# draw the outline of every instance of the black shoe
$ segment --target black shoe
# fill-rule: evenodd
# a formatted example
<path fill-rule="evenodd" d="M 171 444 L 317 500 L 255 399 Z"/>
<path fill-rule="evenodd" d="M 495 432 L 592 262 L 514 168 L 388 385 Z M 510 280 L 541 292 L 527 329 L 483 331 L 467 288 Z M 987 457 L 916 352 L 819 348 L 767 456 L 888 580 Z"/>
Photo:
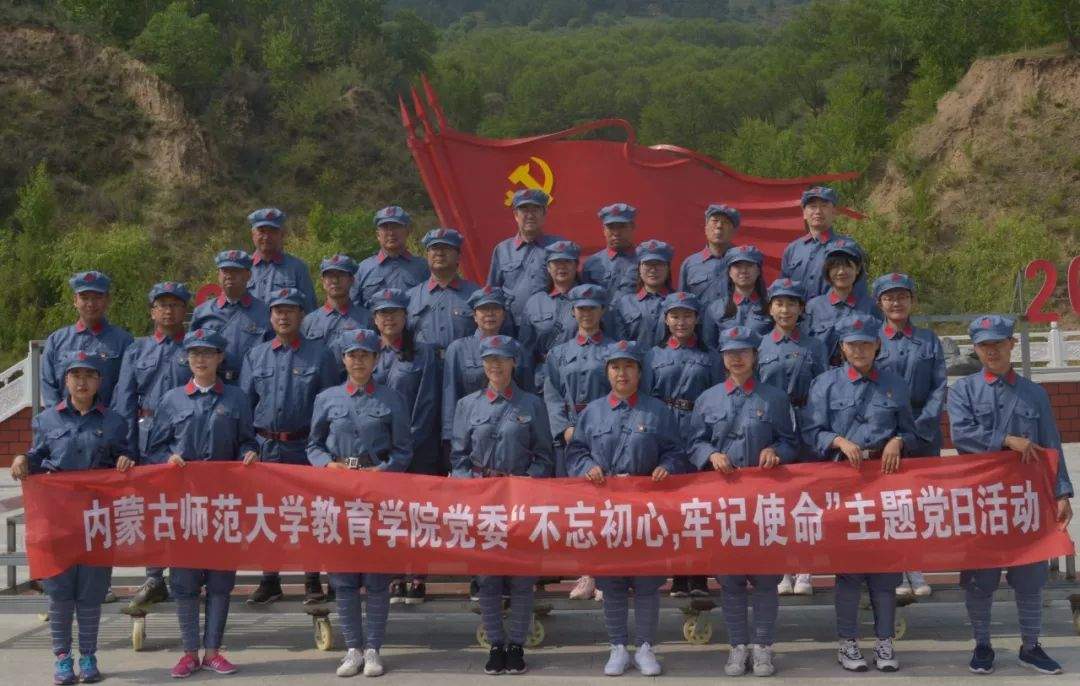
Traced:
<path fill-rule="evenodd" d="M 499 645 L 494 645 L 490 648 L 488 660 L 484 668 L 485 674 L 492 675 L 497 675 L 506 671 L 507 661 L 507 653 L 503 646 Z"/>
<path fill-rule="evenodd" d="M 680 598 L 689 596 L 689 578 L 684 576 L 673 577 L 669 595 L 672 597 L 676 597 Z"/>
<path fill-rule="evenodd" d="M 477 581 L 474 577 L 470 582 L 469 589 L 469 595 L 470 601 L 475 602 L 479 601 L 479 586 Z"/>
<path fill-rule="evenodd" d="M 332 584 L 328 581 L 326 594 L 325 599 L 325 603 L 334 602 L 336 599 L 336 592 Z"/>
<path fill-rule="evenodd" d="M 393 604 L 405 603 L 407 594 L 406 589 L 406 584 L 404 580 L 398 579 L 391 582 L 389 587 L 390 603 Z"/>
<path fill-rule="evenodd" d="M 325 602 L 326 596 L 318 579 L 305 580 L 305 596 L 303 602 L 304 605 L 311 605 Z"/>
<path fill-rule="evenodd" d="M 258 586 L 249 596 L 246 602 L 250 605 L 266 605 L 282 598 L 283 594 L 280 582 L 280 580 L 264 580 L 260 581 Z"/>
<path fill-rule="evenodd" d="M 689 578 L 689 592 L 692 597 L 708 597 L 710 594 L 708 587 L 707 577 L 703 576 L 693 576 Z"/>
<path fill-rule="evenodd" d="M 527 666 L 524 660 L 524 651 L 521 645 L 511 643 L 507 646 L 505 661 L 506 672 L 509 674 L 524 674 L 527 670 Z"/>
<path fill-rule="evenodd" d="M 426 588 L 424 582 L 413 581 L 409 586 L 406 592 L 405 604 L 420 604 L 424 602 L 426 598 Z"/>
<path fill-rule="evenodd" d="M 502 587 L 502 600 L 509 601 L 511 594 L 511 587 L 510 580 L 508 577 L 504 579 Z"/>
<path fill-rule="evenodd" d="M 142 611 L 154 604 L 168 600 L 168 593 L 166 585 L 163 579 L 153 578 L 148 578 L 132 598 L 129 603 L 128 609 L 132 611 Z"/>

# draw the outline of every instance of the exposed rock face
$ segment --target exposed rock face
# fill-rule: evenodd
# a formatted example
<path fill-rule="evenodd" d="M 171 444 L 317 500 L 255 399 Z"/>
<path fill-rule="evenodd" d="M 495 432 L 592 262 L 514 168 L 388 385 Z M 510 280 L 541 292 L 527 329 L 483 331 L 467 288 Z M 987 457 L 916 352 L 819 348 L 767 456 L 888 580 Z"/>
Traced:
<path fill-rule="evenodd" d="M 205 132 L 186 112 L 183 99 L 172 87 L 154 74 L 147 65 L 112 47 L 103 47 L 84 37 L 37 26 L 0 26 L 0 83 L 16 84 L 23 88 L 52 92 L 65 88 L 65 83 L 77 79 L 92 82 L 99 88 L 123 94 L 146 120 L 147 128 L 138 136 L 131 136 L 130 146 L 134 167 L 161 187 L 200 186 L 209 182 L 220 167 Z M 117 131 L 116 136 L 128 136 L 129 132 Z"/>
<path fill-rule="evenodd" d="M 869 198 L 878 213 L 895 216 L 912 194 L 913 168 L 928 181 L 935 217 L 948 226 L 953 218 L 974 215 L 990 218 L 998 211 L 1015 207 L 1041 207 L 1063 217 L 1080 213 L 1080 55 L 1007 56 L 977 60 L 958 85 L 939 100 L 935 118 L 915 130 L 905 150 L 908 174 L 895 160 L 889 163 L 884 176 Z"/>

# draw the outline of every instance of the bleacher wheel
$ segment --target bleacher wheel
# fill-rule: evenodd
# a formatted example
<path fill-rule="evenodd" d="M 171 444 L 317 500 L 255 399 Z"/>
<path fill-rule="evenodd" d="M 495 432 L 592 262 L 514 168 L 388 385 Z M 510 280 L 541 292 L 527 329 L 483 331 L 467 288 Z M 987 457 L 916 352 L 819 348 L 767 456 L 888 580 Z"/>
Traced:
<path fill-rule="evenodd" d="M 897 608 L 895 621 L 894 636 L 895 640 L 901 640 L 907 632 L 907 623 L 906 614 L 902 608 Z"/>
<path fill-rule="evenodd" d="M 486 631 L 483 624 L 478 624 L 476 631 L 476 638 L 479 645 L 483 648 L 488 649 L 491 647 L 487 637 Z"/>
<path fill-rule="evenodd" d="M 321 651 L 330 651 L 333 647 L 333 641 L 332 626 L 328 616 L 313 616 L 315 647 Z"/>
<path fill-rule="evenodd" d="M 526 638 L 526 647 L 535 648 L 541 645 L 545 639 L 546 633 L 543 623 L 534 617 L 531 622 L 529 632 Z"/>
<path fill-rule="evenodd" d="M 683 625 L 683 635 L 686 641 L 695 645 L 704 645 L 710 642 L 713 634 L 713 628 L 712 623 L 708 616 L 703 614 L 696 618 L 692 617 L 687 619 Z"/>
<path fill-rule="evenodd" d="M 145 616 L 141 617 L 132 617 L 132 647 L 134 651 L 140 651 L 143 649 L 146 637 Z"/>

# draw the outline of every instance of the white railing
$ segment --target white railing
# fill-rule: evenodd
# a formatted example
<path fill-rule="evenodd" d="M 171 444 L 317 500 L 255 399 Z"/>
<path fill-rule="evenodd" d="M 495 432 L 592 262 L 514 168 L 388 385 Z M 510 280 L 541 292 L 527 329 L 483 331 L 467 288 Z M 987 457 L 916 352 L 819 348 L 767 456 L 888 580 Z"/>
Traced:
<path fill-rule="evenodd" d="M 0 374 L 0 423 L 6 420 L 31 404 L 31 381 L 33 377 L 31 373 L 31 355 L 27 356 Z"/>
<path fill-rule="evenodd" d="M 1062 331 L 1055 322 L 1050 324 L 1050 330 L 1045 332 L 1033 331 L 1029 333 L 1030 345 L 1030 359 L 1033 364 L 1041 364 L 1049 368 L 1059 369 L 1075 366 L 1080 370 L 1080 331 Z M 954 340 L 963 354 L 969 354 L 974 349 L 967 335 L 942 336 Z M 1013 348 L 1012 358 L 1018 364 L 1022 359 L 1022 347 L 1018 345 Z"/>

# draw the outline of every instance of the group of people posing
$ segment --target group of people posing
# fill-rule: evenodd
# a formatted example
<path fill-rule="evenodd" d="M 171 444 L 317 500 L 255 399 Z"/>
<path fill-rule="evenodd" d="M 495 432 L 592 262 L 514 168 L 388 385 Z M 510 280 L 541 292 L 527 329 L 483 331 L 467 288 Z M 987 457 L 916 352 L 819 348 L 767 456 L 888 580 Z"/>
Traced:
<path fill-rule="evenodd" d="M 844 461 L 859 469 L 868 461 L 893 474 L 907 458 L 941 455 L 941 414 L 948 408 L 952 442 L 960 454 L 1012 449 L 1025 461 L 1038 459 L 1038 447 L 1062 449 L 1045 391 L 1012 371 L 1013 323 L 991 314 L 972 321 L 969 332 L 983 369 L 948 389 L 941 343 L 932 332 L 911 325 L 917 288 L 910 276 L 893 272 L 870 281 L 860 245 L 833 230 L 838 198 L 831 188 L 814 187 L 801 197 L 807 233 L 786 247 L 779 279 L 765 284 L 762 252 L 751 244 L 733 245 L 741 214 L 726 204 L 709 205 L 704 218 L 705 248 L 683 259 L 675 291 L 672 246 L 655 238 L 635 243 L 635 208 L 621 202 L 598 211 L 607 248 L 582 261 L 578 244 L 545 232 L 548 198 L 541 190 L 519 190 L 511 204 L 518 231 L 495 248 L 486 285 L 469 282 L 457 272 L 464 235 L 445 227 L 423 235 L 424 258 L 407 251 L 410 217 L 400 206 L 385 207 L 374 216 L 379 251 L 358 264 L 347 255 L 330 255 L 319 264 L 325 300 L 318 306 L 307 265 L 283 251 L 285 213 L 271 207 L 249 215 L 255 251 L 227 250 L 215 256 L 221 294 L 189 310 L 191 295 L 182 282 L 159 282 L 147 295 L 153 334 L 136 339 L 107 320 L 111 279 L 94 270 L 70 278 L 78 321 L 49 335 L 40 365 L 44 410 L 34 418 L 34 445 L 11 468 L 16 480 L 36 473 L 210 460 L 299 464 L 325 468 L 405 472 L 461 478 L 582 477 L 596 484 L 623 474 L 652 477 L 705 470 L 772 469 L 791 462 Z M 316 571 L 305 574 L 305 602 L 336 601 L 347 650 L 336 674 L 378 676 L 385 668 L 380 654 L 391 602 L 423 602 L 425 579 L 357 572 L 330 574 L 327 594 Z M 236 668 L 220 651 L 236 571 L 172 568 L 167 587 L 162 569 L 149 569 L 133 606 L 175 598 L 184 652 L 170 674 L 181 679 L 203 668 L 227 675 Z M 921 574 L 853 572 L 836 575 L 837 660 L 845 670 L 898 670 L 893 643 L 896 593 L 929 593 Z M 772 647 L 780 592 L 811 593 L 809 569 L 717 577 L 730 646 L 726 674 L 774 674 Z M 43 582 L 49 597 L 56 684 L 98 681 L 97 629 L 112 570 L 80 564 Z M 655 651 L 661 576 L 579 578 L 571 596 L 601 599 L 611 652 L 603 673 L 620 676 L 633 664 L 644 676 L 662 673 Z M 486 673 L 521 673 L 537 578 L 486 576 L 473 580 L 490 648 Z M 1046 562 L 1007 569 L 1020 613 L 1020 663 L 1044 673 L 1060 673 L 1060 667 L 1038 644 Z M 1002 569 L 971 569 L 961 575 L 975 640 L 970 671 L 991 673 L 990 610 Z M 876 642 L 869 662 L 858 645 L 858 603 L 863 586 L 872 598 Z M 283 596 L 278 572 L 266 571 L 247 602 L 267 604 Z M 1072 487 L 1063 462 L 1056 475 L 1059 526 L 1068 525 Z M 706 576 L 673 579 L 672 595 L 707 594 Z M 73 617 L 79 623 L 79 674 L 71 654 Z M 629 598 L 633 599 L 636 650 L 630 654 Z M 200 635 L 200 595 L 205 591 L 205 621 Z M 504 627 L 504 594 L 511 607 Z"/>

